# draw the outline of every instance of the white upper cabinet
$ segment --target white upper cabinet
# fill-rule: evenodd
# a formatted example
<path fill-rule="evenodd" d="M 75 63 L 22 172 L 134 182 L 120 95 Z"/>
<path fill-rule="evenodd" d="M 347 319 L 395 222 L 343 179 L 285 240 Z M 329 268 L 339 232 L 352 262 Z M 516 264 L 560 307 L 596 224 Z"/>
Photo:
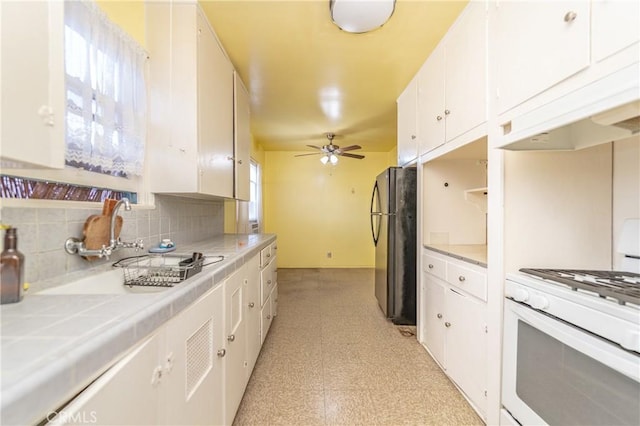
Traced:
<path fill-rule="evenodd" d="M 147 43 L 150 54 L 150 65 L 149 78 L 150 83 L 149 110 L 150 122 L 148 135 L 150 190 L 155 192 L 232 198 L 234 193 L 233 76 L 233 67 L 220 46 L 200 7 L 195 3 L 154 2 L 146 4 Z"/>
<path fill-rule="evenodd" d="M 235 182 L 234 195 L 237 200 L 250 201 L 250 149 L 251 145 L 250 122 L 250 98 L 247 90 L 237 72 L 234 72 L 234 160 Z"/>
<path fill-rule="evenodd" d="M 487 119 L 487 19 L 486 6 L 484 2 L 470 2 L 439 45 L 432 53 L 418 73 L 418 132 L 420 136 L 420 154 L 424 154 L 447 142 L 463 139 L 468 143 L 486 134 L 481 126 Z M 479 133 L 469 132 L 480 127 Z"/>
<path fill-rule="evenodd" d="M 574 1 L 530 1 L 505 0 L 491 4 L 495 11 L 492 23 L 496 36 L 494 53 L 496 62 L 497 112 L 502 113 L 514 107 L 555 84 L 587 67 L 590 61 L 589 23 L 590 19 L 590 3 L 584 0 Z"/>
<path fill-rule="evenodd" d="M 618 52 L 623 49 L 636 43 L 640 40 L 640 2 L 629 0 L 594 0 L 592 4 L 591 22 L 592 24 L 592 47 L 593 61 L 598 62 Z"/>
<path fill-rule="evenodd" d="M 17 168 L 26 167 L 63 168 L 65 151 L 64 36 L 63 2 L 55 1 L 30 2 L 26 1 L 1 1 L 0 6 L 0 76 L 0 156 L 3 167 Z"/>
<path fill-rule="evenodd" d="M 445 100 L 445 61 L 444 48 L 439 46 L 431 54 L 418 73 L 418 84 L 419 88 L 418 101 L 418 126 L 421 137 L 419 151 L 421 155 L 441 145 L 445 142 L 445 124 L 444 120 Z"/>
<path fill-rule="evenodd" d="M 415 160 L 418 154 L 418 147 L 417 108 L 418 84 L 417 78 L 414 78 L 405 89 L 397 100 L 397 126 L 398 166 L 404 166 Z"/>

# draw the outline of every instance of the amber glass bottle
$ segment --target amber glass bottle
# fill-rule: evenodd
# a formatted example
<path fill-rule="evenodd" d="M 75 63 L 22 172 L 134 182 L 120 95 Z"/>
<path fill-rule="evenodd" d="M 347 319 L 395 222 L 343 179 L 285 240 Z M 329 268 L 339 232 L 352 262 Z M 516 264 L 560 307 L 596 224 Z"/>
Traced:
<path fill-rule="evenodd" d="M 4 249 L 1 254 L 0 277 L 0 304 L 13 303 L 21 301 L 23 296 L 24 274 L 24 255 L 17 250 L 17 228 L 9 228 L 5 231 L 4 242 Z"/>

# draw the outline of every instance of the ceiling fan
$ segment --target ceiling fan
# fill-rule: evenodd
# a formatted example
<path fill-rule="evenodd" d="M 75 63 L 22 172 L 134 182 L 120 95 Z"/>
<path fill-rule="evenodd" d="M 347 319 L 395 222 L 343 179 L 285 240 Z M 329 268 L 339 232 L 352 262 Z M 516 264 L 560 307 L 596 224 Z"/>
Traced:
<path fill-rule="evenodd" d="M 348 157 L 350 158 L 361 159 L 365 158 L 364 155 L 355 154 L 347 152 L 346 151 L 361 149 L 361 146 L 357 145 L 351 145 L 343 148 L 333 144 L 333 139 L 337 136 L 333 133 L 326 133 L 325 135 L 330 143 L 321 147 L 314 145 L 307 145 L 308 147 L 320 150 L 317 152 L 306 154 L 301 154 L 295 155 L 295 157 L 322 154 L 323 156 L 320 160 L 324 165 L 328 162 L 335 165 L 338 161 L 338 156 Z"/>

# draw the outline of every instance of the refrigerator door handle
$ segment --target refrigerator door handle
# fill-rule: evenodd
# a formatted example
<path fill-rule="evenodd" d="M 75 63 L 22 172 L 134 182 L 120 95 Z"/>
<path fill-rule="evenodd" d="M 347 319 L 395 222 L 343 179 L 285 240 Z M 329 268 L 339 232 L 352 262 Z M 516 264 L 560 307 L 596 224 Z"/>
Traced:
<path fill-rule="evenodd" d="M 384 214 L 380 212 L 373 212 L 374 206 L 374 202 L 376 198 L 376 193 L 378 193 L 378 202 L 379 200 L 379 190 L 378 185 L 376 180 L 373 190 L 371 200 L 370 213 L 370 217 L 371 229 L 374 246 L 377 246 L 379 236 L 380 228 L 380 221 L 378 221 L 377 232 L 374 228 L 374 216 L 380 216 L 380 217 Z"/>

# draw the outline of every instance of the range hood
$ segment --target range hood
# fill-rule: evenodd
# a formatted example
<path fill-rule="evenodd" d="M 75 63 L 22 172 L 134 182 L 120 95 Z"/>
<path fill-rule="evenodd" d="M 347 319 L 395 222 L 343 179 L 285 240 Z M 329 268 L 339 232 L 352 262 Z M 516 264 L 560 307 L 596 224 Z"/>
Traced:
<path fill-rule="evenodd" d="M 633 65 L 587 85 L 517 117 L 501 125 L 503 138 L 500 148 L 511 150 L 575 150 L 613 141 L 625 139 L 640 133 L 640 81 L 638 64 Z"/>

